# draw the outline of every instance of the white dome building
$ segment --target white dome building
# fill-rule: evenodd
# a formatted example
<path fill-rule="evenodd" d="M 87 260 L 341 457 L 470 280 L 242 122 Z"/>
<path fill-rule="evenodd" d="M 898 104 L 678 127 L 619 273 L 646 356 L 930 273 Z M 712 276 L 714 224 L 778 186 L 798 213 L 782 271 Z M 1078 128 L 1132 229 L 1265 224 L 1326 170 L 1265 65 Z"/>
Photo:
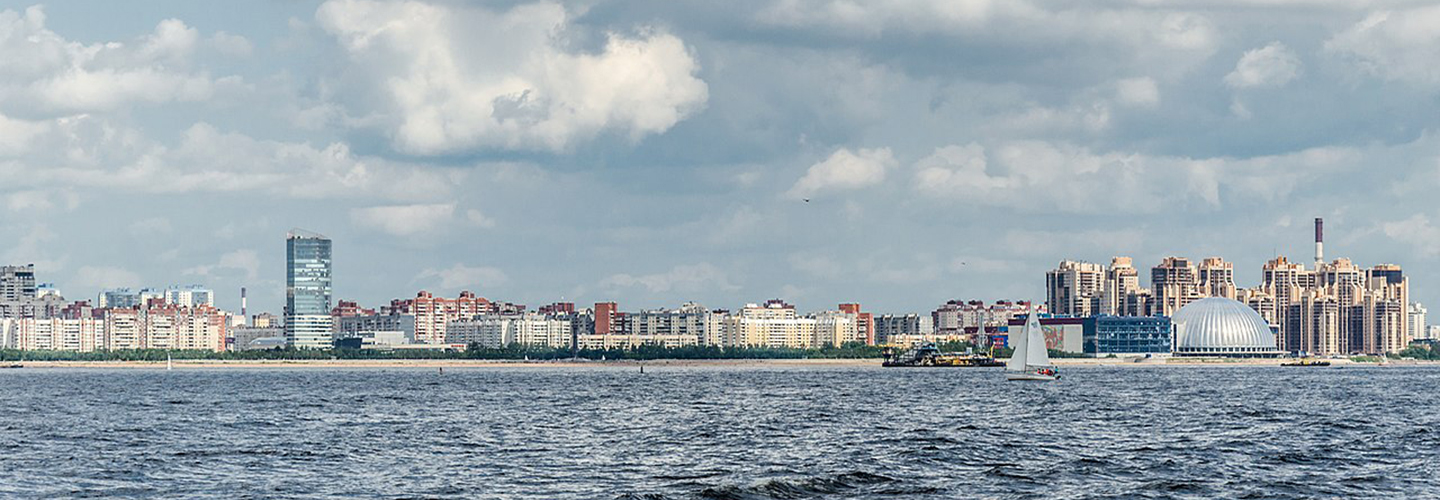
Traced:
<path fill-rule="evenodd" d="M 1250 307 L 1236 300 L 1218 297 L 1212 297 L 1195 301 L 1181 308 L 1172 318 L 1175 331 L 1174 354 L 1178 356 L 1265 357 L 1276 357 L 1280 355 L 1274 333 L 1265 319 Z"/>

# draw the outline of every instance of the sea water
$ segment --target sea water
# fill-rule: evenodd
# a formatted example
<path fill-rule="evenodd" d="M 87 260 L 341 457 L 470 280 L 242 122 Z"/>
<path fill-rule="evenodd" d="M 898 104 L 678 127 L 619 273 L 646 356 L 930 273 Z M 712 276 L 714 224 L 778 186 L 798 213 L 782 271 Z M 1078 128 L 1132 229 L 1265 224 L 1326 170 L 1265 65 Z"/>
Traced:
<path fill-rule="evenodd" d="M 877 367 L 682 366 L 649 362 L 643 374 L 633 365 L 586 368 L 274 369 L 97 370 L 29 368 L 0 373 L 0 497 L 237 498 L 1045 498 L 1415 498 L 1440 496 L 1440 369 L 1425 367 L 1358 368 L 1204 367 L 1070 368 L 1058 383 L 1008 383 L 996 369 L 881 369 Z"/>

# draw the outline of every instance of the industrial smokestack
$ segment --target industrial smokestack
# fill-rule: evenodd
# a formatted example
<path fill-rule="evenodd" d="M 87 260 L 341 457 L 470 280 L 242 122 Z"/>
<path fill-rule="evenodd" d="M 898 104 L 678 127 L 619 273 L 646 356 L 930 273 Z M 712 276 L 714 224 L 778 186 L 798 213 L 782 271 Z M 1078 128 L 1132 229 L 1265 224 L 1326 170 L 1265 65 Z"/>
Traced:
<path fill-rule="evenodd" d="M 241 319 L 241 324 L 248 324 L 247 305 L 247 299 L 246 288 L 242 287 L 240 291 L 241 305 L 240 313 Z"/>
<path fill-rule="evenodd" d="M 1315 220 L 1315 260 L 1317 268 L 1324 262 L 1323 251 L 1323 218 L 1316 217 Z"/>

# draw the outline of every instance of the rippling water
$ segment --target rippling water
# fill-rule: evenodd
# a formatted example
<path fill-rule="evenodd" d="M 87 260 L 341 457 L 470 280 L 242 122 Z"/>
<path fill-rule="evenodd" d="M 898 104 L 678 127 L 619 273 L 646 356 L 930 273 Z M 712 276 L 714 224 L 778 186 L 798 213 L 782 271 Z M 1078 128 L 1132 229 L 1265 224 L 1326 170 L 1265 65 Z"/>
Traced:
<path fill-rule="evenodd" d="M 1006 383 L 998 370 L 838 368 L 674 367 L 650 364 L 643 375 L 632 367 L 431 369 L 97 370 L 22 369 L 0 372 L 0 497 L 68 496 L 213 498 L 418 497 L 449 498 L 957 498 L 1186 498 L 1437 497 L 1440 462 L 1440 368 L 1071 368 L 1058 384 Z"/>

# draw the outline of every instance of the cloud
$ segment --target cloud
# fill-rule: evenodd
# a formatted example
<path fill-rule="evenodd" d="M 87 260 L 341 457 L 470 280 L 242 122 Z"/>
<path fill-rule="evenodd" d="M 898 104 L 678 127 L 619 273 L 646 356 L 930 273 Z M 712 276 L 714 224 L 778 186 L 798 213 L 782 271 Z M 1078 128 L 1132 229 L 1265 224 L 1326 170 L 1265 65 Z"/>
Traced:
<path fill-rule="evenodd" d="M 1279 42 L 1272 42 L 1264 47 L 1246 51 L 1236 65 L 1235 69 L 1223 79 L 1229 87 L 1238 89 L 1268 87 L 1281 87 L 1298 77 L 1301 71 L 1301 62 L 1295 53 Z"/>
<path fill-rule="evenodd" d="M 1373 13 L 1361 21 L 1336 34 L 1324 44 L 1325 50 L 1349 62 L 1365 73 L 1387 80 L 1404 82 L 1431 89 L 1440 84 L 1440 65 L 1435 64 L 1440 58 L 1440 21 L 1440 6 L 1432 5 L 1397 11 L 1386 10 Z"/>
<path fill-rule="evenodd" d="M 350 209 L 351 221 L 361 226 L 379 230 L 392 235 L 402 237 L 435 232 L 452 225 L 454 218 L 455 204 L 426 204 L 381 206 Z"/>
<path fill-rule="evenodd" d="M 246 280 L 254 280 L 258 278 L 260 265 L 258 253 L 253 250 L 249 249 L 242 249 L 222 254 L 217 264 L 197 266 L 184 270 L 182 274 L 191 275 L 209 276 L 217 271 L 226 270 L 236 270 L 243 271 Z"/>
<path fill-rule="evenodd" d="M 738 290 L 739 287 L 730 283 L 727 274 L 709 263 L 702 263 L 691 265 L 679 265 L 664 273 L 636 276 L 628 274 L 615 274 L 600 281 L 600 287 L 612 290 L 623 288 L 640 287 L 652 293 L 683 292 L 695 292 L 709 290 L 724 290 L 729 291 Z"/>
<path fill-rule="evenodd" d="M 458 289 L 462 288 L 477 289 L 484 287 L 490 287 L 501 286 L 508 282 L 508 276 L 502 271 L 493 267 L 471 267 L 460 264 L 456 264 L 447 269 L 441 269 L 427 268 L 415 277 L 415 281 L 431 280 L 438 278 L 440 287 L 446 289 Z"/>
<path fill-rule="evenodd" d="M 91 187 L 110 192 L 174 193 L 181 192 L 238 192 L 251 191 L 304 199 L 325 198 L 379 198 L 389 200 L 431 200 L 446 196 L 456 180 L 465 175 L 462 171 L 436 170 L 354 154 L 346 143 L 337 142 L 318 148 L 305 143 L 258 140 L 243 134 L 222 131 L 207 123 L 196 123 L 181 133 L 178 144 L 169 147 L 143 139 L 137 132 L 100 117 L 80 116 L 55 121 L 59 125 L 35 141 L 37 148 L 48 153 L 28 156 L 24 161 L 8 164 L 0 163 L 0 181 L 13 186 L 42 186 Z M 31 163 L 47 168 L 31 168 Z"/>
<path fill-rule="evenodd" d="M 846 148 L 842 148 L 833 153 L 829 158 L 811 166 L 803 177 L 788 191 L 787 196 L 794 198 L 807 198 L 823 192 L 845 191 L 857 189 L 877 184 L 884 180 L 886 170 L 896 163 L 889 148 L 861 149 L 853 152 Z"/>
<path fill-rule="evenodd" d="M 1388 237 L 1397 242 L 1408 244 L 1416 248 L 1421 255 L 1428 258 L 1440 255 L 1440 228 L 1431 224 L 1429 217 L 1423 214 L 1416 214 L 1406 219 L 1382 223 L 1380 230 Z"/>
<path fill-rule="evenodd" d="M 249 57 L 253 51 L 253 45 L 245 36 L 235 35 L 222 31 L 218 31 L 209 40 L 210 45 L 223 54 L 235 57 Z"/>
<path fill-rule="evenodd" d="M 76 272 L 72 280 L 73 284 L 86 289 L 98 291 L 103 289 L 111 288 L 138 286 L 143 281 L 137 274 L 126 269 L 117 267 L 91 266 L 81 266 Z"/>
<path fill-rule="evenodd" d="M 18 264 L 22 263 L 35 264 L 37 271 L 42 270 L 50 272 L 62 270 L 66 267 L 67 256 L 62 253 L 63 247 L 52 243 L 58 235 L 43 224 L 35 224 L 30 226 L 17 236 L 4 254 L 4 261 Z"/>
<path fill-rule="evenodd" d="M 851 0 L 776 0 L 756 12 L 757 24 L 810 33 L 828 40 L 920 40 L 923 47 L 952 46 L 959 54 L 977 50 L 1001 53 L 1042 50 L 1054 57 L 1014 59 L 1004 63 L 1050 69 L 1062 54 L 1073 55 L 1079 69 L 1102 64 L 1106 72 L 1143 70 L 1180 76 L 1212 55 L 1219 37 L 1208 12 L 1145 8 L 1097 8 L 1091 5 L 1017 0 L 899 0 L 858 2 Z M 1092 58 L 1092 48 L 1105 52 L 1104 58 Z M 987 57 L 980 62 L 986 66 L 995 62 Z"/>
<path fill-rule="evenodd" d="M 0 114 L 0 157 L 13 156 L 17 157 L 28 151 L 35 138 L 50 131 L 52 126 L 46 122 L 13 119 Z"/>
<path fill-rule="evenodd" d="M 469 223 L 474 226 L 484 228 L 494 228 L 496 224 L 495 219 L 486 215 L 479 210 L 475 209 L 468 209 L 466 212 L 466 218 Z"/>
<path fill-rule="evenodd" d="M 166 234 L 172 232 L 172 226 L 170 220 L 164 217 L 152 217 L 135 221 L 128 226 L 131 232 L 145 235 Z"/>
<path fill-rule="evenodd" d="M 560 151 L 610 130 L 637 141 L 644 136 L 661 133 L 702 108 L 708 97 L 708 85 L 695 76 L 700 68 L 680 38 L 652 28 L 641 28 L 637 37 L 611 32 L 599 53 L 572 52 L 561 43 L 572 30 L 571 17 L 562 6 L 546 3 L 520 5 L 502 13 L 479 8 L 414 2 L 392 3 L 358 0 L 328 0 L 316 13 L 319 24 L 339 41 L 379 93 L 390 101 L 388 129 L 398 150 L 425 155 L 487 149 Z"/>
<path fill-rule="evenodd" d="M 5 196 L 5 207 L 11 212 L 19 213 L 23 212 L 40 213 L 47 213 L 55 211 L 71 211 L 78 207 L 79 201 L 76 195 L 68 190 L 33 190 L 15 191 Z"/>
<path fill-rule="evenodd" d="M 1006 251 L 1011 255 L 1030 257 L 1057 255 L 1053 248 L 1057 245 L 1065 245 L 1065 251 L 1060 254 L 1069 256 L 1100 255 L 1130 252 L 1143 246 L 1146 239 L 1146 232 L 1133 229 L 1083 229 L 1076 228 L 1063 230 L 1042 230 L 1012 229 L 1004 233 L 1001 242 Z"/>
<path fill-rule="evenodd" d="M 1286 199 L 1301 181 L 1351 166 L 1364 154 L 1356 148 L 1317 148 L 1285 154 L 1242 159 L 1220 158 L 1193 158 L 1118 152 L 1098 153 L 1069 144 L 1040 141 L 1006 141 L 989 150 L 980 144 L 941 147 L 915 164 L 914 190 L 928 196 L 972 205 L 1005 207 L 1035 212 L 1056 211 L 1067 213 L 1150 213 L 1181 209 L 1221 209 L 1224 199 L 1269 201 Z"/>
<path fill-rule="evenodd" d="M 1116 100 L 1122 104 L 1138 107 L 1155 107 L 1160 101 L 1160 95 L 1157 84 L 1153 78 L 1143 77 L 1139 78 L 1123 79 L 1116 82 Z"/>
<path fill-rule="evenodd" d="M 205 100 L 238 81 L 232 78 L 215 79 L 205 72 L 192 68 L 199 32 L 177 19 L 162 19 L 151 33 L 129 42 L 102 42 L 88 45 L 69 40 L 46 28 L 46 14 L 41 6 L 33 6 L 21 13 L 13 10 L 0 11 L 0 58 L 6 62 L 6 71 L 0 73 L 0 103 L 41 113 L 69 113 L 108 110 L 134 103 L 158 103 Z"/>

